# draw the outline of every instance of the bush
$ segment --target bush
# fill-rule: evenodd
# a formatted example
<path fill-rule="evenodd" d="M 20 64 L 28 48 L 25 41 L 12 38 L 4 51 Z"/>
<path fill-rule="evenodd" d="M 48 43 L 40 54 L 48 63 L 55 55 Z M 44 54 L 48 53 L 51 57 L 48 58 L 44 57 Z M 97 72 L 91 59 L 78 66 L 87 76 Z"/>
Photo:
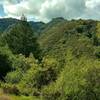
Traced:
<path fill-rule="evenodd" d="M 12 60 L 11 59 L 13 56 L 12 52 L 10 51 L 8 47 L 0 47 L 0 79 L 3 79 L 4 81 L 4 78 L 8 72 L 10 72 L 12 69 Z"/>
<path fill-rule="evenodd" d="M 23 74 L 21 70 L 17 70 L 12 72 L 7 73 L 7 74 L 5 78 L 6 83 L 10 83 L 15 84 L 19 83 L 21 79 L 23 76 Z"/>
<path fill-rule="evenodd" d="M 39 47 L 39 43 L 38 45 L 37 40 L 35 36 L 34 37 L 34 33 L 31 27 L 28 22 L 20 22 L 18 23 L 14 25 L 13 24 L 11 28 L 8 28 L 8 29 L 5 33 L 2 38 L 5 40 L 11 50 L 14 54 L 22 54 L 26 56 L 29 56 L 30 53 L 33 53 L 35 57 L 39 57 L 38 56 L 40 50 Z"/>
<path fill-rule="evenodd" d="M 95 48 L 94 55 L 98 58 L 100 58 L 100 46 L 99 46 Z"/>

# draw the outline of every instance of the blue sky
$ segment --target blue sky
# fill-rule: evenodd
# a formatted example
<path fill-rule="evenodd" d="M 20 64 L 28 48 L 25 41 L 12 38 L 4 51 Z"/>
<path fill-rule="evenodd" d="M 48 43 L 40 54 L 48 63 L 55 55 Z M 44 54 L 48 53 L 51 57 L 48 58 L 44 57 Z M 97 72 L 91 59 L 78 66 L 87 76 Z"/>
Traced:
<path fill-rule="evenodd" d="M 0 16 L 2 17 L 6 15 L 4 12 L 3 5 L 0 5 Z"/>
<path fill-rule="evenodd" d="M 27 16 L 28 20 L 33 20 L 42 21 L 46 22 L 52 19 L 52 18 L 59 17 L 63 17 L 67 19 L 76 19 L 80 18 L 87 19 L 91 19 L 100 20 L 100 0 L 0 0 L 0 18 L 6 18 L 10 17 L 17 18 L 19 19 L 22 14 L 25 14 Z"/>

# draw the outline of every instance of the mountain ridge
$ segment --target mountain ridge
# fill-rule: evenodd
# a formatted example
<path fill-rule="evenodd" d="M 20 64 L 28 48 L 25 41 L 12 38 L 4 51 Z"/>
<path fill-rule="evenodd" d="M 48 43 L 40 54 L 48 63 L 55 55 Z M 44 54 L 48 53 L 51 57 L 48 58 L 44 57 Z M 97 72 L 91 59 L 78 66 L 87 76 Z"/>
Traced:
<path fill-rule="evenodd" d="M 13 18 L 2 18 L 4 19 L 0 19 L 0 33 L 4 32 L 9 26 L 17 23 L 21 21 L 22 20 L 20 20 Z M 31 26 L 36 32 L 40 32 L 42 28 L 43 29 L 45 25 L 45 23 L 41 22 L 40 22 L 28 21 L 28 22 Z"/>

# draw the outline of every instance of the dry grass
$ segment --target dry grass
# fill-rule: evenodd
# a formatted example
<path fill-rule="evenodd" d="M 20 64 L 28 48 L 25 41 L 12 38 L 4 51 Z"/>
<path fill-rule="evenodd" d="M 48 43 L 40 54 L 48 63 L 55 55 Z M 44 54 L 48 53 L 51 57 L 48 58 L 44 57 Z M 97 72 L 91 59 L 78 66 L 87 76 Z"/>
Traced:
<path fill-rule="evenodd" d="M 0 89 L 0 100 L 41 100 L 39 98 L 33 97 L 20 96 L 17 96 L 4 93 L 2 89 Z"/>
<path fill-rule="evenodd" d="M 11 100 L 10 97 L 3 93 L 2 89 L 0 89 L 0 100 Z"/>
<path fill-rule="evenodd" d="M 0 100 L 12 100 L 6 95 L 2 95 L 1 97 L 0 95 Z"/>

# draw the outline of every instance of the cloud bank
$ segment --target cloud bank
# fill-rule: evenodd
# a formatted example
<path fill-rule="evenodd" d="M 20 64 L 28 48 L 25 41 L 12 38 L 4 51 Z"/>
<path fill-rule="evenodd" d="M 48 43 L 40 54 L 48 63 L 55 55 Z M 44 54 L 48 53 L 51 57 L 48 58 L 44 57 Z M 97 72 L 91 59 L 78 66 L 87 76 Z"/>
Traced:
<path fill-rule="evenodd" d="M 52 19 L 52 18 L 59 17 L 63 17 L 67 19 L 74 19 L 81 18 L 96 19 L 100 19 L 100 0 L 0 0 L 0 4 L 2 4 L 4 9 L 4 13 L 9 17 L 19 18 L 19 16 L 21 16 L 24 12 L 25 16 L 26 14 L 29 20 L 35 19 L 33 20 L 39 20 L 47 22 L 48 21 Z"/>

